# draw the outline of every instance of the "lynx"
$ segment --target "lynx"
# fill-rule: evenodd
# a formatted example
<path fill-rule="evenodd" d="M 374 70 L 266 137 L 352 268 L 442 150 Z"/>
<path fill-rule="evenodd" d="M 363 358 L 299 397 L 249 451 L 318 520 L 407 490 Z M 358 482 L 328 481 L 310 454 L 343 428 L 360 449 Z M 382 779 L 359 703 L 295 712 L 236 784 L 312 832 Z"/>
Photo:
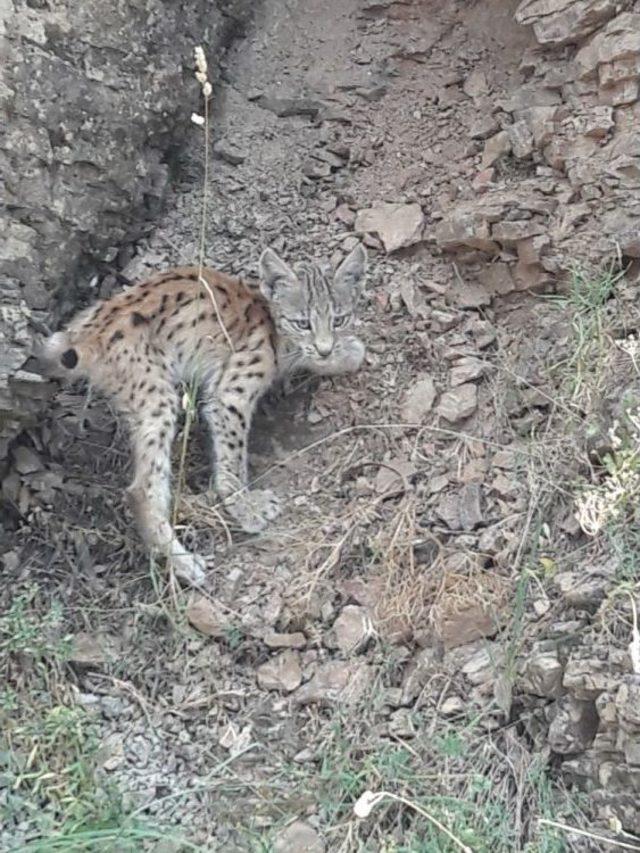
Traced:
<path fill-rule="evenodd" d="M 154 276 L 80 313 L 65 330 L 54 334 L 45 343 L 43 354 L 49 365 L 65 379 L 85 378 L 109 397 L 128 424 L 134 460 L 134 477 L 127 494 L 141 535 L 150 553 L 165 554 L 179 580 L 196 587 L 206 580 L 204 557 L 187 550 L 179 541 L 171 524 L 171 449 L 181 404 L 180 386 L 197 387 L 201 415 L 209 429 L 213 462 L 213 484 L 227 511 L 246 533 L 260 532 L 279 512 L 279 502 L 273 491 L 248 488 L 247 438 L 257 401 L 277 379 L 298 371 L 335 375 L 358 370 L 366 353 L 363 343 L 349 331 L 366 273 L 366 251 L 358 245 L 334 271 L 329 265 L 301 262 L 291 267 L 269 248 L 259 257 L 260 282 L 252 283 L 209 269 L 177 268 Z"/>

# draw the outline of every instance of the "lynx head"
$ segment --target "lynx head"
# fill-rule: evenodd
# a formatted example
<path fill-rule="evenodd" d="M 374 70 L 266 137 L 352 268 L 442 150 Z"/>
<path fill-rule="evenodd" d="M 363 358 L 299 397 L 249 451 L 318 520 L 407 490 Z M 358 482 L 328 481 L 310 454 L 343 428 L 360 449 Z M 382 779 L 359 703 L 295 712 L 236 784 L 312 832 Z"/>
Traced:
<path fill-rule="evenodd" d="M 260 290 L 270 305 L 271 313 L 280 337 L 291 353 L 297 352 L 301 366 L 322 373 L 343 372 L 339 367 L 341 359 L 345 362 L 343 370 L 355 370 L 364 357 L 364 346 L 348 332 L 363 286 L 367 260 L 365 248 L 359 244 L 335 270 L 323 264 L 300 262 L 291 267 L 279 258 L 273 250 L 267 248 L 260 257 Z M 358 364 L 354 365 L 355 349 L 359 352 Z"/>

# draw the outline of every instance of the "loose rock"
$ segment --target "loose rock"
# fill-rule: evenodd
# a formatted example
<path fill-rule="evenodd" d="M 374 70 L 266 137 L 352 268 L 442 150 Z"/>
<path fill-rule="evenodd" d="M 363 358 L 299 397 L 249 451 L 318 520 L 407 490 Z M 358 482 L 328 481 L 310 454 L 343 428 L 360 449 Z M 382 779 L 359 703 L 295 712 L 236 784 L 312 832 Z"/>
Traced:
<path fill-rule="evenodd" d="M 264 635 L 264 641 L 267 646 L 271 648 L 285 648 L 300 649 L 306 647 L 307 640 L 304 634 L 300 632 L 290 633 L 279 633 L 272 631 Z"/>
<path fill-rule="evenodd" d="M 303 705 L 314 704 L 329 706 L 338 704 L 347 706 L 356 704 L 362 699 L 370 684 L 374 673 L 367 664 L 357 662 L 343 662 L 335 661 L 326 663 L 320 666 L 310 681 L 299 689 L 294 697 L 297 704 Z"/>
<path fill-rule="evenodd" d="M 360 234 L 369 233 L 378 234 L 383 243 L 386 253 L 391 253 L 399 249 L 413 245 L 421 241 L 424 222 L 422 210 L 419 204 L 397 204 L 385 203 L 372 208 L 362 210 L 358 212 L 355 223 L 355 231 Z"/>
<path fill-rule="evenodd" d="M 226 636 L 232 624 L 230 617 L 220 605 L 203 595 L 195 594 L 189 599 L 185 614 L 191 625 L 201 633 L 207 636 L 219 638 Z"/>
<path fill-rule="evenodd" d="M 267 690 L 290 692 L 298 688 L 302 680 L 302 672 L 298 656 L 293 650 L 287 650 L 259 667 L 257 671 L 257 680 L 260 687 Z"/>
<path fill-rule="evenodd" d="M 373 625 L 366 609 L 355 605 L 348 605 L 341 611 L 332 628 L 337 648 L 345 655 L 354 654 L 363 649 L 373 634 Z"/>
<path fill-rule="evenodd" d="M 325 845 L 318 833 L 308 824 L 301 821 L 296 821 L 277 834 L 273 847 L 274 853 L 324 853 L 325 849 Z"/>
<path fill-rule="evenodd" d="M 451 423 L 455 423 L 468 417 L 477 409 L 477 387 L 473 384 L 464 384 L 444 394 L 442 397 L 438 407 L 438 411 L 441 416 Z"/>
<path fill-rule="evenodd" d="M 431 376 L 423 375 L 412 386 L 407 393 L 401 409 L 401 416 L 404 421 L 408 423 L 421 423 L 426 415 L 432 410 L 437 394 L 434 382 Z"/>
<path fill-rule="evenodd" d="M 481 161 L 481 169 L 486 169 L 494 164 L 504 155 L 510 153 L 512 145 L 509 135 L 506 131 L 501 131 L 486 141 Z"/>

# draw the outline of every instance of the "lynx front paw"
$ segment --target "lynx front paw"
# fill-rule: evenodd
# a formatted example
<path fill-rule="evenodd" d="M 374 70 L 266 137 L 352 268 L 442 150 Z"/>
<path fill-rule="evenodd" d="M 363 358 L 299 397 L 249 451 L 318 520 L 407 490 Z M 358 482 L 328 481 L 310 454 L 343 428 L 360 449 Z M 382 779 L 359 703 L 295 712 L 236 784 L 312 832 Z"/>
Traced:
<path fill-rule="evenodd" d="M 170 565 L 177 579 L 186 586 L 196 587 L 202 587 L 207 579 L 206 566 L 206 561 L 202 556 L 184 551 L 185 552 L 172 554 L 169 558 Z"/>
<path fill-rule="evenodd" d="M 270 521 L 276 518 L 281 510 L 279 498 L 271 490 L 251 490 L 239 494 L 228 500 L 225 504 L 228 512 L 238 523 L 244 532 L 251 533 L 258 533 L 265 529 Z"/>

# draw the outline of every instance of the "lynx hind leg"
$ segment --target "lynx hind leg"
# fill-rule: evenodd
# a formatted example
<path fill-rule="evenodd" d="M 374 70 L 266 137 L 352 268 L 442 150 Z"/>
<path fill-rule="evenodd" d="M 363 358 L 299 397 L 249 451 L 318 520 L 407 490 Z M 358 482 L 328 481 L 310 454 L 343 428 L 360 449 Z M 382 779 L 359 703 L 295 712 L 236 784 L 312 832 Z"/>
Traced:
<path fill-rule="evenodd" d="M 129 499 L 142 537 L 148 549 L 155 554 L 166 557 L 177 578 L 189 586 L 201 586 L 206 580 L 206 562 L 204 558 L 189 551 L 179 541 L 171 524 L 171 447 L 176 427 L 178 404 L 177 392 L 169 383 L 156 380 L 155 384 L 160 394 L 151 402 L 146 402 L 143 410 L 131 417 L 131 435 L 134 457 L 134 479 L 129 489 Z"/>

